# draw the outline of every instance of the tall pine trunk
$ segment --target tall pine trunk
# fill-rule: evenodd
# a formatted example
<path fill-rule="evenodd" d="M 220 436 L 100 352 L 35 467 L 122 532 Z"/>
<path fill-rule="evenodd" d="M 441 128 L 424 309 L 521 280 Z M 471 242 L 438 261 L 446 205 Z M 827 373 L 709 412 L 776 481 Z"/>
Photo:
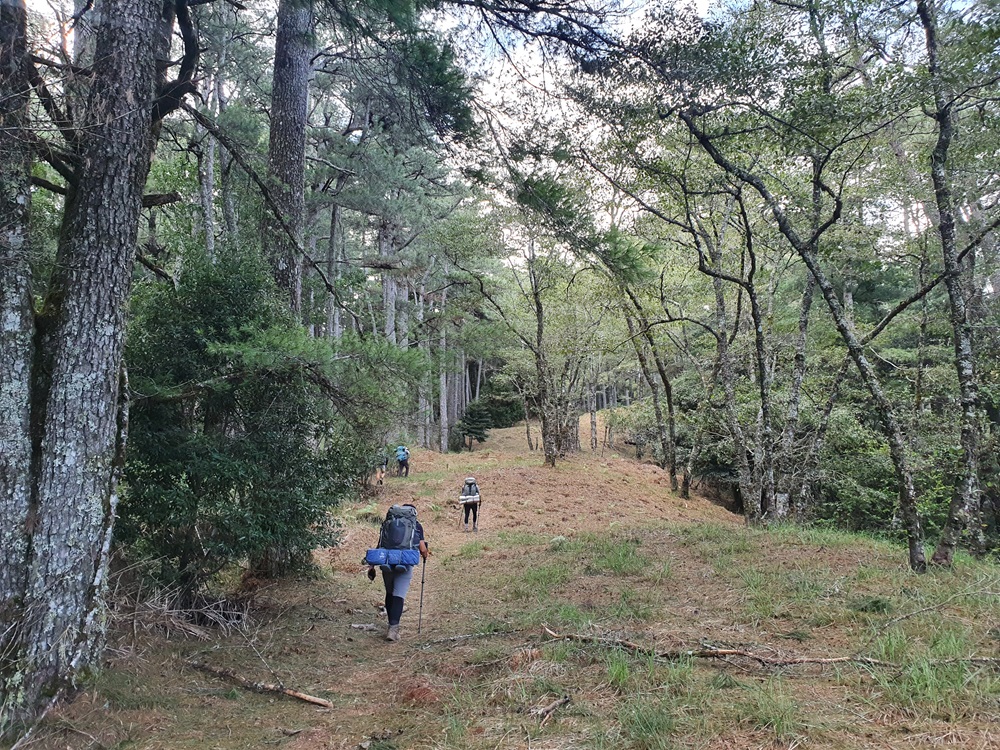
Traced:
<path fill-rule="evenodd" d="M 23 582 L 23 606 L 17 638 L 1 668 L 8 720 L 29 721 L 50 699 L 72 685 L 79 673 L 98 664 L 104 630 L 103 601 L 126 426 L 122 373 L 125 309 L 131 281 L 143 189 L 150 163 L 152 144 L 152 100 L 156 76 L 153 53 L 161 7 L 157 0 L 105 0 L 98 32 L 90 93 L 80 119 L 77 178 L 67 197 L 53 274 L 38 324 L 36 364 L 32 379 L 33 428 L 36 435 L 31 463 L 31 494 L 30 552 L 14 579 Z M 0 630 L 5 633 L 12 623 L 3 621 Z"/>
<path fill-rule="evenodd" d="M 268 175 L 274 181 L 273 196 L 285 220 L 285 227 L 281 226 L 269 211 L 264 221 L 264 235 L 267 255 L 278 287 L 286 293 L 291 309 L 299 313 L 302 303 L 302 261 L 299 251 L 303 239 L 305 204 L 305 140 L 311 60 L 313 52 L 313 12 L 311 0 L 280 0 L 278 7 L 271 100 L 268 158 Z"/>

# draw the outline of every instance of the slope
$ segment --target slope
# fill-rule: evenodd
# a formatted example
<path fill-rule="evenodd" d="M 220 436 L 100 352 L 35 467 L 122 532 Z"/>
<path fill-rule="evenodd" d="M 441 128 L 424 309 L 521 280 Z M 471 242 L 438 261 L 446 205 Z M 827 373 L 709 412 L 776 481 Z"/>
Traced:
<path fill-rule="evenodd" d="M 685 502 L 671 494 L 664 471 L 611 452 L 573 457 L 550 469 L 525 448 L 522 430 L 496 431 L 475 452 L 446 455 L 414 450 L 410 478 L 391 478 L 376 503 L 344 508 L 342 545 L 317 552 L 319 576 L 294 581 L 256 582 L 249 616 L 224 632 L 189 626 L 180 631 L 138 611 L 120 614 L 111 662 L 89 691 L 50 717 L 32 747 L 245 748 L 401 750 L 405 748 L 561 748 L 936 747 L 946 744 L 994 748 L 993 716 L 1000 705 L 1000 682 L 996 678 L 1000 577 L 992 566 L 963 558 L 956 572 L 915 577 L 907 571 L 902 550 L 885 542 L 823 530 L 746 529 L 740 519 L 699 497 Z M 384 641 L 380 585 L 368 583 L 359 560 L 376 538 L 378 522 L 390 502 L 415 503 L 434 553 L 426 568 L 421 615 L 419 581 L 411 590 L 400 644 Z M 268 693 L 258 694 L 195 670 L 192 660 L 231 670 L 248 680 L 276 683 L 332 701 L 332 710 Z M 465 475 L 477 476 L 484 498 L 479 534 L 462 532 L 455 502 Z M 715 649 L 717 658 L 695 658 L 677 652 Z M 751 653 L 760 658 L 717 654 L 722 648 Z M 845 656 L 861 659 L 832 664 L 811 661 Z"/>

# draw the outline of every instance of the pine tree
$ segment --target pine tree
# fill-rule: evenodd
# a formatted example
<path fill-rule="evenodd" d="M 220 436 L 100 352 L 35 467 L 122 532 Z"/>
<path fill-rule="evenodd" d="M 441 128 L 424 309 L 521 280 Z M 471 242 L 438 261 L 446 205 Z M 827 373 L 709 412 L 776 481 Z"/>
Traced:
<path fill-rule="evenodd" d="M 464 441 L 467 437 L 469 450 L 472 450 L 473 440 L 480 443 L 484 442 L 487 438 L 489 429 L 492 425 L 489 410 L 486 404 L 478 400 L 469 403 L 462 418 L 457 425 Z"/>

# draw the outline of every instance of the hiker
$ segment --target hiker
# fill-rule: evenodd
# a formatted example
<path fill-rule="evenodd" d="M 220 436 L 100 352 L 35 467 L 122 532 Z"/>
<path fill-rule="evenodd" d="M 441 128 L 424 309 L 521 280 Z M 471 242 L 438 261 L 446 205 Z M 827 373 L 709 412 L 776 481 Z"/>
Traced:
<path fill-rule="evenodd" d="M 380 531 L 377 549 L 369 550 L 365 561 L 369 563 L 368 578 L 374 582 L 377 555 L 372 553 L 384 553 L 385 562 L 378 565 L 382 574 L 385 591 L 384 602 L 388 620 L 387 640 L 396 642 L 400 639 L 400 622 L 406 597 L 415 567 L 422 557 L 425 563 L 430 554 L 424 535 L 423 527 L 417 519 L 416 507 L 411 503 L 390 506 Z M 390 564 L 393 552 L 400 552 L 398 564 Z"/>
<path fill-rule="evenodd" d="M 480 492 L 475 477 L 466 477 L 461 491 L 459 500 L 464 509 L 464 531 L 469 532 L 469 525 L 470 511 L 473 519 L 473 531 L 478 533 L 478 516 L 481 499 Z"/>
<path fill-rule="evenodd" d="M 387 473 L 388 460 L 388 450 L 383 450 L 376 458 L 376 462 L 373 471 L 373 478 L 376 489 L 384 487 L 384 479 Z"/>
<path fill-rule="evenodd" d="M 399 445 L 396 449 L 396 458 L 398 466 L 397 471 L 397 476 L 404 476 L 408 477 L 409 469 L 409 462 L 410 452 L 405 445 Z"/>

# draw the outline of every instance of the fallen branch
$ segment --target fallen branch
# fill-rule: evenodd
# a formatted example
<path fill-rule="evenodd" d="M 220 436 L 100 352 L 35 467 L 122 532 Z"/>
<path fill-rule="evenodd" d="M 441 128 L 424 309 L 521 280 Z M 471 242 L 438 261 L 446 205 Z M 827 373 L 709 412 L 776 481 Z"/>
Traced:
<path fill-rule="evenodd" d="M 362 624 L 351 624 L 350 628 L 365 631 L 369 631 L 373 632 L 378 630 L 378 628 L 375 624 L 366 623 Z"/>
<path fill-rule="evenodd" d="M 571 696 L 567 695 L 554 701 L 548 705 L 534 712 L 539 716 L 540 720 L 539 727 L 542 727 L 559 707 L 567 704 L 571 702 Z"/>
<path fill-rule="evenodd" d="M 998 592 L 971 587 L 967 589 L 956 593 L 935 604 L 924 607 L 904 614 L 891 619 L 887 621 L 880 626 L 883 631 L 890 626 L 912 617 L 931 611 L 942 609 L 954 600 L 972 596 L 979 597 L 987 597 L 985 596 L 997 597 L 1000 593 Z"/>
<path fill-rule="evenodd" d="M 247 680 L 241 677 L 231 670 L 213 667 L 202 662 L 188 662 L 189 665 L 196 669 L 233 682 L 247 689 L 257 692 L 268 692 L 286 695 L 306 702 L 328 708 L 333 708 L 333 704 L 329 701 L 278 685 Z"/>
<path fill-rule="evenodd" d="M 900 670 L 907 665 L 861 656 L 779 658 L 766 656 L 742 649 L 709 648 L 682 650 L 658 651 L 654 648 L 631 642 L 621 640 L 576 634 L 560 634 L 543 625 L 544 633 L 554 639 L 588 643 L 611 648 L 617 648 L 667 661 L 674 661 L 686 658 L 724 659 L 733 657 L 754 660 L 763 666 L 778 667 L 815 664 L 820 665 L 842 664 L 847 663 Z M 970 664 L 982 666 L 1000 667 L 1000 657 L 981 657 L 972 656 L 947 659 L 929 660 L 925 663 L 932 667 L 959 664 Z"/>
<path fill-rule="evenodd" d="M 848 656 L 824 658 L 812 657 L 778 658 L 766 656 L 742 649 L 716 648 L 707 648 L 683 650 L 657 651 L 656 649 L 627 641 L 575 634 L 560 634 L 543 625 L 544 633 L 554 639 L 596 644 L 606 647 L 617 648 L 643 655 L 650 655 L 665 661 L 675 661 L 688 658 L 722 659 L 735 657 L 753 660 L 764 666 L 789 666 L 811 664 L 826 665 L 844 663 L 853 663 L 869 666 L 899 668 L 899 664 L 866 657 L 852 657 Z M 981 663 L 979 659 L 964 659 L 958 661 Z M 1000 663 L 1000 659 L 990 661 Z M 956 659 L 949 662 L 954 664 Z"/>

